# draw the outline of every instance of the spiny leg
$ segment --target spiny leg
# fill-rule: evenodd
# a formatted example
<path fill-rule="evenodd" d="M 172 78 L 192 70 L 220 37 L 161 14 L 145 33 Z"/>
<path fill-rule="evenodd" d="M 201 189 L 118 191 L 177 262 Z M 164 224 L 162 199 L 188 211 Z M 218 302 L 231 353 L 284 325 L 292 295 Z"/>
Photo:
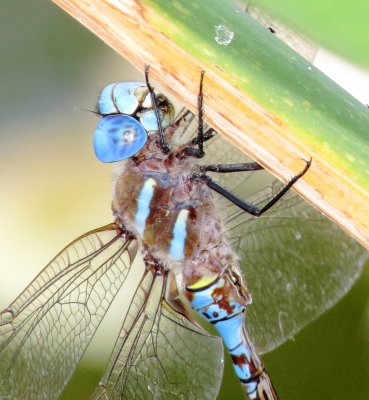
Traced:
<path fill-rule="evenodd" d="M 205 174 L 194 174 L 192 178 L 195 179 L 199 179 L 205 181 L 208 187 L 215 191 L 227 199 L 246 212 L 257 217 L 261 216 L 265 212 L 269 209 L 282 198 L 295 183 L 306 173 L 309 168 L 311 164 L 312 160 L 310 159 L 306 164 L 305 168 L 301 172 L 295 176 L 274 196 L 271 199 L 264 207 L 260 208 L 239 198 L 229 191 L 217 183 L 212 180 L 212 178 Z"/>
<path fill-rule="evenodd" d="M 203 115 L 203 83 L 204 73 L 205 73 L 202 69 L 201 74 L 200 81 L 200 85 L 198 97 L 198 126 L 197 130 L 198 136 L 197 134 L 198 140 L 198 155 L 199 157 L 203 157 L 204 153 L 203 148 L 204 135 L 203 128 L 204 130 Z"/>
<path fill-rule="evenodd" d="M 244 172 L 248 172 L 262 170 L 265 168 L 256 162 L 252 162 L 250 163 L 246 163 L 224 164 L 217 164 L 203 165 L 199 166 L 201 172 L 211 171 L 212 172 L 221 173 Z"/>
<path fill-rule="evenodd" d="M 149 70 L 150 66 L 149 65 L 145 65 L 145 78 L 146 84 L 151 96 L 152 104 L 153 104 L 157 122 L 160 141 L 160 146 L 163 153 L 168 153 L 170 149 L 168 145 L 165 140 L 164 135 L 163 129 L 160 116 L 157 100 L 155 93 L 151 86 L 149 82 Z"/>
<path fill-rule="evenodd" d="M 212 128 L 210 128 L 206 130 L 203 135 L 203 143 L 211 139 L 218 134 L 217 133 L 213 128 Z M 194 137 L 188 144 L 189 146 L 192 145 L 197 145 L 198 143 L 198 137 Z"/>
<path fill-rule="evenodd" d="M 187 122 L 191 122 L 194 117 L 193 113 L 189 110 L 188 109 L 186 110 L 181 112 L 180 115 L 176 116 L 176 118 L 172 124 L 171 122 L 171 126 L 175 128 L 178 128 Z"/>
<path fill-rule="evenodd" d="M 198 147 L 197 149 L 190 147 L 185 148 L 184 150 L 187 155 L 198 158 L 202 158 L 204 155 L 203 147 L 204 139 L 204 127 L 203 96 L 203 80 L 205 72 L 203 70 L 201 71 L 199 92 L 197 100 L 198 122 L 196 143 Z M 194 144 L 193 140 L 190 144 Z"/>

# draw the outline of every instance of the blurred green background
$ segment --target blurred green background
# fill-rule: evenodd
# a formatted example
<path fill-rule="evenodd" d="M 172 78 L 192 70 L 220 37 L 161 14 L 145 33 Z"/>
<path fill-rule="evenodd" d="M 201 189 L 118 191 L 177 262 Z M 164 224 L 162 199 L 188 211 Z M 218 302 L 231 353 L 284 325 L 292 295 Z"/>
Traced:
<path fill-rule="evenodd" d="M 367 68 L 369 67 L 369 43 L 367 39 L 369 11 L 369 4 L 367 0 L 327 0 L 323 1 L 319 0 L 302 1 L 290 0 L 237 0 L 241 4 L 250 3 L 267 10 L 270 15 L 283 21 L 288 25 L 309 37 L 324 46 L 346 57 Z"/>
<path fill-rule="evenodd" d="M 110 203 L 111 193 L 111 166 L 101 164 L 95 159 L 92 148 L 92 133 L 97 120 L 95 115 L 86 110 L 94 110 L 99 90 L 108 83 L 119 80 L 142 80 L 142 74 L 134 69 L 78 23 L 49 1 L 43 0 L 15 0 L 2 3 L 0 18 L 0 175 L 1 194 L 0 199 L 1 240 L 0 263 L 0 309 L 4 308 L 63 246 L 82 233 L 111 221 Z M 369 399 L 369 270 L 365 272 L 353 289 L 339 304 L 301 332 L 296 338 L 263 357 L 282 400 L 300 399 Z M 103 326 L 66 390 L 62 399 L 71 400 L 86 399 L 98 381 L 119 327 L 119 317 L 114 315 Z M 220 399 L 241 398 L 238 381 L 234 378 L 232 370 L 227 366 Z M 112 310 L 119 315 L 119 305 Z"/>

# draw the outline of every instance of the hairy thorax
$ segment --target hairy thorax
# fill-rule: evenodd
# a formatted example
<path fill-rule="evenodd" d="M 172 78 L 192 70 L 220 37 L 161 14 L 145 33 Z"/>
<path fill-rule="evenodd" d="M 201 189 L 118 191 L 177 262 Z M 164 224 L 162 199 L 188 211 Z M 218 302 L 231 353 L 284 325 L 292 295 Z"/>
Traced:
<path fill-rule="evenodd" d="M 236 282 L 242 279 L 238 272 L 238 261 L 223 232 L 219 212 L 216 206 L 211 191 L 203 181 L 191 178 L 197 167 L 177 151 L 166 155 L 151 152 L 149 157 L 138 160 L 129 160 L 117 179 L 115 189 L 112 206 L 117 223 L 135 235 L 140 243 L 145 261 L 159 262 L 167 269 L 179 268 L 184 287 L 200 282 L 211 281 L 224 274 L 231 280 Z M 234 296 L 238 297 L 238 290 L 233 290 Z"/>

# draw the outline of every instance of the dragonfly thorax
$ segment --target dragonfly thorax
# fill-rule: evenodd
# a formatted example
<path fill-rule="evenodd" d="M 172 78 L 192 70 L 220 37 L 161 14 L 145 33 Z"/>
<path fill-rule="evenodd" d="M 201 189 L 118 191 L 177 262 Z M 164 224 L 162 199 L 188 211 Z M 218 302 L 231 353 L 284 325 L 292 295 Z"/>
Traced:
<path fill-rule="evenodd" d="M 218 248 L 223 240 L 220 223 L 209 188 L 202 182 L 191 179 L 192 170 L 182 170 L 183 167 L 187 167 L 186 161 L 171 155 L 157 159 L 151 157 L 140 162 L 136 160 L 129 160 L 117 180 L 113 202 L 114 215 L 120 223 L 133 232 L 146 250 L 161 260 L 169 262 L 173 261 L 196 260 L 205 259 L 212 248 Z M 230 249 L 223 256 L 228 259 L 233 256 Z M 218 271 L 223 268 L 219 264 Z"/>

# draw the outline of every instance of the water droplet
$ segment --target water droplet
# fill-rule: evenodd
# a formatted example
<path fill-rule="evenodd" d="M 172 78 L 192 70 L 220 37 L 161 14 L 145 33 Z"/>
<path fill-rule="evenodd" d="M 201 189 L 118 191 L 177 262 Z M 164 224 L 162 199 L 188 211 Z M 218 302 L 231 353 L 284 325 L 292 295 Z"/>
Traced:
<path fill-rule="evenodd" d="M 215 39 L 218 44 L 223 45 L 229 45 L 232 41 L 234 37 L 234 32 L 232 32 L 229 28 L 222 24 L 220 25 L 215 26 Z"/>
<path fill-rule="evenodd" d="M 302 235 L 300 231 L 296 231 L 295 234 L 296 241 L 297 240 L 301 240 L 302 236 Z"/>

